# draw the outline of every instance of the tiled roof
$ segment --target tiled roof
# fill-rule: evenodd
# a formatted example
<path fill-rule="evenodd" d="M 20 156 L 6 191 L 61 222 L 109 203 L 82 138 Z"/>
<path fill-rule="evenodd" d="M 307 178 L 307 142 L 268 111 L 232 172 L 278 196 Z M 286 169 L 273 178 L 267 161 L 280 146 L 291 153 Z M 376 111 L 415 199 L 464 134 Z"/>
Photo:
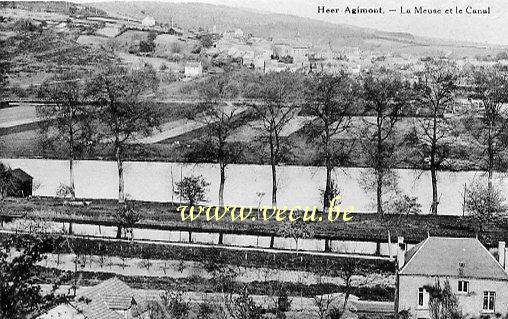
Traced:
<path fill-rule="evenodd" d="M 125 317 L 121 315 L 122 311 L 128 310 L 131 314 L 132 318 L 140 318 L 147 309 L 147 302 L 122 281 L 115 277 L 105 281 L 91 288 L 80 290 L 74 300 L 65 305 L 61 305 L 54 308 L 39 319 L 61 318 L 61 313 L 67 316 L 64 318 L 81 319 L 124 319 Z"/>
<path fill-rule="evenodd" d="M 61 318 L 70 319 L 85 319 L 84 315 L 77 310 L 76 308 L 71 305 L 67 304 L 62 304 L 50 310 L 46 313 L 36 318 L 41 319 L 63 319 Z"/>
<path fill-rule="evenodd" d="M 124 317 L 115 311 L 107 307 L 105 303 L 101 300 L 81 300 L 76 302 L 71 302 L 71 305 L 75 307 L 79 312 L 83 314 L 86 319 L 124 319 Z"/>
<path fill-rule="evenodd" d="M 456 276 L 468 278 L 476 278 L 502 280 L 508 280 L 508 274 L 501 266 L 490 252 L 481 243 L 477 238 L 460 238 L 430 237 L 425 240 L 406 253 L 405 258 L 405 265 L 398 274 L 403 275 L 447 276 Z"/>
<path fill-rule="evenodd" d="M 105 303 L 108 308 L 115 310 L 126 310 L 130 308 L 134 297 L 134 293 L 129 286 L 128 286 L 120 280 L 118 278 L 114 277 L 99 284 L 82 293 L 81 296 L 93 300 L 101 300 Z"/>

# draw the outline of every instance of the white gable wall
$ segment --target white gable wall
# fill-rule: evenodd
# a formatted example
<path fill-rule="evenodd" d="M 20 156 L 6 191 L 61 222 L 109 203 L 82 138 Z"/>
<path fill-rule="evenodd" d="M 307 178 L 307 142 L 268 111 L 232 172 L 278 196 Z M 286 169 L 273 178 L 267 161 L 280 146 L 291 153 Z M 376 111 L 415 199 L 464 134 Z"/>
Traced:
<path fill-rule="evenodd" d="M 474 318 L 490 314 L 492 318 L 496 318 L 495 314 L 498 313 L 502 314 L 503 318 L 508 315 L 508 281 L 498 281 L 486 279 L 448 278 L 452 290 L 458 298 L 459 305 L 464 315 L 468 315 Z M 430 318 L 428 310 L 428 293 L 425 294 L 423 307 L 418 306 L 418 288 L 428 285 L 434 285 L 436 281 L 436 277 L 424 276 L 402 275 L 399 278 L 399 304 L 398 311 L 409 310 L 414 319 L 426 318 Z M 483 311 L 483 295 L 484 291 L 496 291 L 495 312 L 491 313 Z M 458 293 L 458 280 L 469 281 L 469 294 Z M 442 287 L 443 287 L 446 278 L 440 278 Z"/>

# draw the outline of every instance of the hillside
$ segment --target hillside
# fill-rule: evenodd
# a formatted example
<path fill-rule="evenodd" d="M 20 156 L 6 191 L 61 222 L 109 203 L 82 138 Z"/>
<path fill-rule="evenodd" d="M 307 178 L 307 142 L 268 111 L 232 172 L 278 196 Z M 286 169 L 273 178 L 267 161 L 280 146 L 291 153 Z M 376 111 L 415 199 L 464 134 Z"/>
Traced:
<path fill-rule="evenodd" d="M 170 23 L 172 18 L 174 23 L 185 29 L 194 28 L 202 28 L 212 30 L 215 26 L 218 32 L 234 28 L 241 28 L 246 34 L 251 33 L 256 36 L 267 38 L 282 39 L 293 38 L 298 34 L 304 39 L 310 42 L 315 46 L 324 48 L 330 45 L 336 48 L 347 46 L 356 46 L 364 50 L 384 52 L 393 52 L 423 55 L 453 54 L 459 56 L 466 56 L 494 54 L 501 48 L 479 46 L 469 43 L 461 43 L 450 41 L 417 37 L 408 33 L 388 32 L 340 24 L 334 24 L 316 20 L 289 15 L 266 13 L 253 10 L 198 3 L 129 2 L 100 2 L 91 4 L 113 16 L 129 17 L 139 19 L 148 15 L 152 16 L 161 23 Z"/>

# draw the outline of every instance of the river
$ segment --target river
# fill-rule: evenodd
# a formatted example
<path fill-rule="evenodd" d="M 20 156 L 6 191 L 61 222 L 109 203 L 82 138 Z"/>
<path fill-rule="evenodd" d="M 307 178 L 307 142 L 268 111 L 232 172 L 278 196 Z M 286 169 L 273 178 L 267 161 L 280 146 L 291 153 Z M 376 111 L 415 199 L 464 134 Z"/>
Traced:
<path fill-rule="evenodd" d="M 212 204 L 218 204 L 219 170 L 217 164 L 199 164 L 156 162 L 125 162 L 125 190 L 129 199 L 160 202 L 179 201 L 178 197 L 172 194 L 174 189 L 173 184 L 179 182 L 183 176 L 202 175 L 210 184 L 207 194 L 208 202 Z M 233 164 L 228 166 L 225 188 L 225 204 L 248 206 L 271 205 L 271 171 L 268 165 Z M 278 171 L 278 206 L 321 206 L 321 191 L 324 187 L 325 171 L 324 167 L 288 166 L 279 166 Z M 75 178 L 76 196 L 80 198 L 103 199 L 115 199 L 118 195 L 118 180 L 116 162 L 111 161 L 84 160 L 75 162 Z M 68 161 L 43 159 L 0 159 L 4 163 L 13 168 L 21 168 L 34 178 L 34 196 L 54 196 L 60 184 L 68 184 L 69 174 Z M 438 172 L 438 191 L 440 199 L 439 213 L 445 215 L 462 215 L 464 186 L 476 179 L 485 178 L 484 173 L 475 171 L 464 172 Z M 367 168 L 338 168 L 333 174 L 336 184 L 341 188 L 342 207 L 353 205 L 358 212 L 372 212 L 374 207 L 375 192 L 365 192 L 361 185 L 362 176 L 369 173 Z M 398 169 L 399 187 L 406 194 L 417 197 L 424 213 L 428 213 L 432 198 L 430 172 L 417 170 Z M 508 186 L 508 175 L 499 173 L 494 175 L 494 184 L 507 194 Z"/>

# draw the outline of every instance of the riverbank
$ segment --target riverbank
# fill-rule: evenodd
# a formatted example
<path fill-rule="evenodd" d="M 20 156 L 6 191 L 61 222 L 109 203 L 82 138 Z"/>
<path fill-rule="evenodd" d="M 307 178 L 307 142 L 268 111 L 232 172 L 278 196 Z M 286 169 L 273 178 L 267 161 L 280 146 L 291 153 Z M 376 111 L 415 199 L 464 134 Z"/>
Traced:
<path fill-rule="evenodd" d="M 179 196 L 174 193 L 177 183 L 186 177 L 200 175 L 210 184 L 205 191 L 206 204 L 217 205 L 220 186 L 219 164 L 151 162 L 124 162 L 125 195 L 131 200 L 168 203 L 180 201 Z M 272 176 L 270 165 L 250 165 L 230 164 L 226 170 L 226 180 L 224 186 L 224 202 L 230 205 L 250 206 L 254 207 L 271 205 Z M 279 166 L 277 170 L 278 184 L 277 201 L 278 207 L 311 206 L 322 207 L 322 190 L 325 186 L 326 174 L 324 167 L 304 166 Z M 116 161 L 74 161 L 75 192 L 77 197 L 97 200 L 118 198 L 118 171 Z M 61 186 L 69 184 L 69 162 L 64 160 L 28 159 L 0 159 L 1 162 L 13 168 L 20 168 L 33 177 L 33 196 L 55 197 Z M 333 184 L 340 188 L 343 207 L 353 206 L 356 212 L 375 212 L 375 191 L 365 187 L 365 179 L 372 175 L 372 171 L 365 168 L 337 168 L 332 175 Z M 476 181 L 482 181 L 485 177 L 483 172 L 442 172 L 438 173 L 439 215 L 463 215 L 464 192 L 467 186 Z M 398 175 L 399 196 L 406 195 L 414 197 L 420 205 L 423 214 L 428 213 L 432 202 L 432 188 L 431 177 L 429 171 L 409 170 L 393 170 L 394 174 Z M 496 173 L 492 183 L 499 189 L 506 189 L 508 179 L 504 174 Z"/>
<path fill-rule="evenodd" d="M 462 237 L 476 237 L 474 226 L 465 218 L 458 216 L 448 216 L 416 215 L 407 216 L 395 215 L 386 215 L 382 218 L 374 214 L 353 214 L 350 222 L 339 221 L 334 223 L 325 222 L 317 222 L 313 224 L 314 238 L 328 240 L 344 240 L 357 241 L 388 242 L 388 232 L 392 243 L 396 242 L 398 236 L 404 236 L 407 243 L 416 244 L 429 236 Z M 66 223 L 74 223 L 109 226 L 117 226 L 115 215 L 119 206 L 114 200 L 86 200 L 90 205 L 69 205 L 66 200 L 55 198 L 32 198 L 30 199 L 8 199 L 3 201 L 0 211 L 1 218 L 21 216 L 25 218 Z M 134 227 L 139 228 L 170 231 L 175 230 L 201 233 L 206 232 L 258 236 L 276 236 L 281 225 L 273 220 L 266 222 L 261 219 L 253 221 L 233 222 L 228 219 L 217 221 L 209 222 L 202 216 L 193 222 L 182 222 L 180 214 L 175 210 L 179 204 L 142 202 L 131 202 L 140 215 L 141 219 Z M 508 241 L 508 220 L 505 219 L 491 224 L 484 225 L 483 230 L 478 236 L 482 243 L 488 247 L 497 247 L 497 242 L 501 240 Z"/>

